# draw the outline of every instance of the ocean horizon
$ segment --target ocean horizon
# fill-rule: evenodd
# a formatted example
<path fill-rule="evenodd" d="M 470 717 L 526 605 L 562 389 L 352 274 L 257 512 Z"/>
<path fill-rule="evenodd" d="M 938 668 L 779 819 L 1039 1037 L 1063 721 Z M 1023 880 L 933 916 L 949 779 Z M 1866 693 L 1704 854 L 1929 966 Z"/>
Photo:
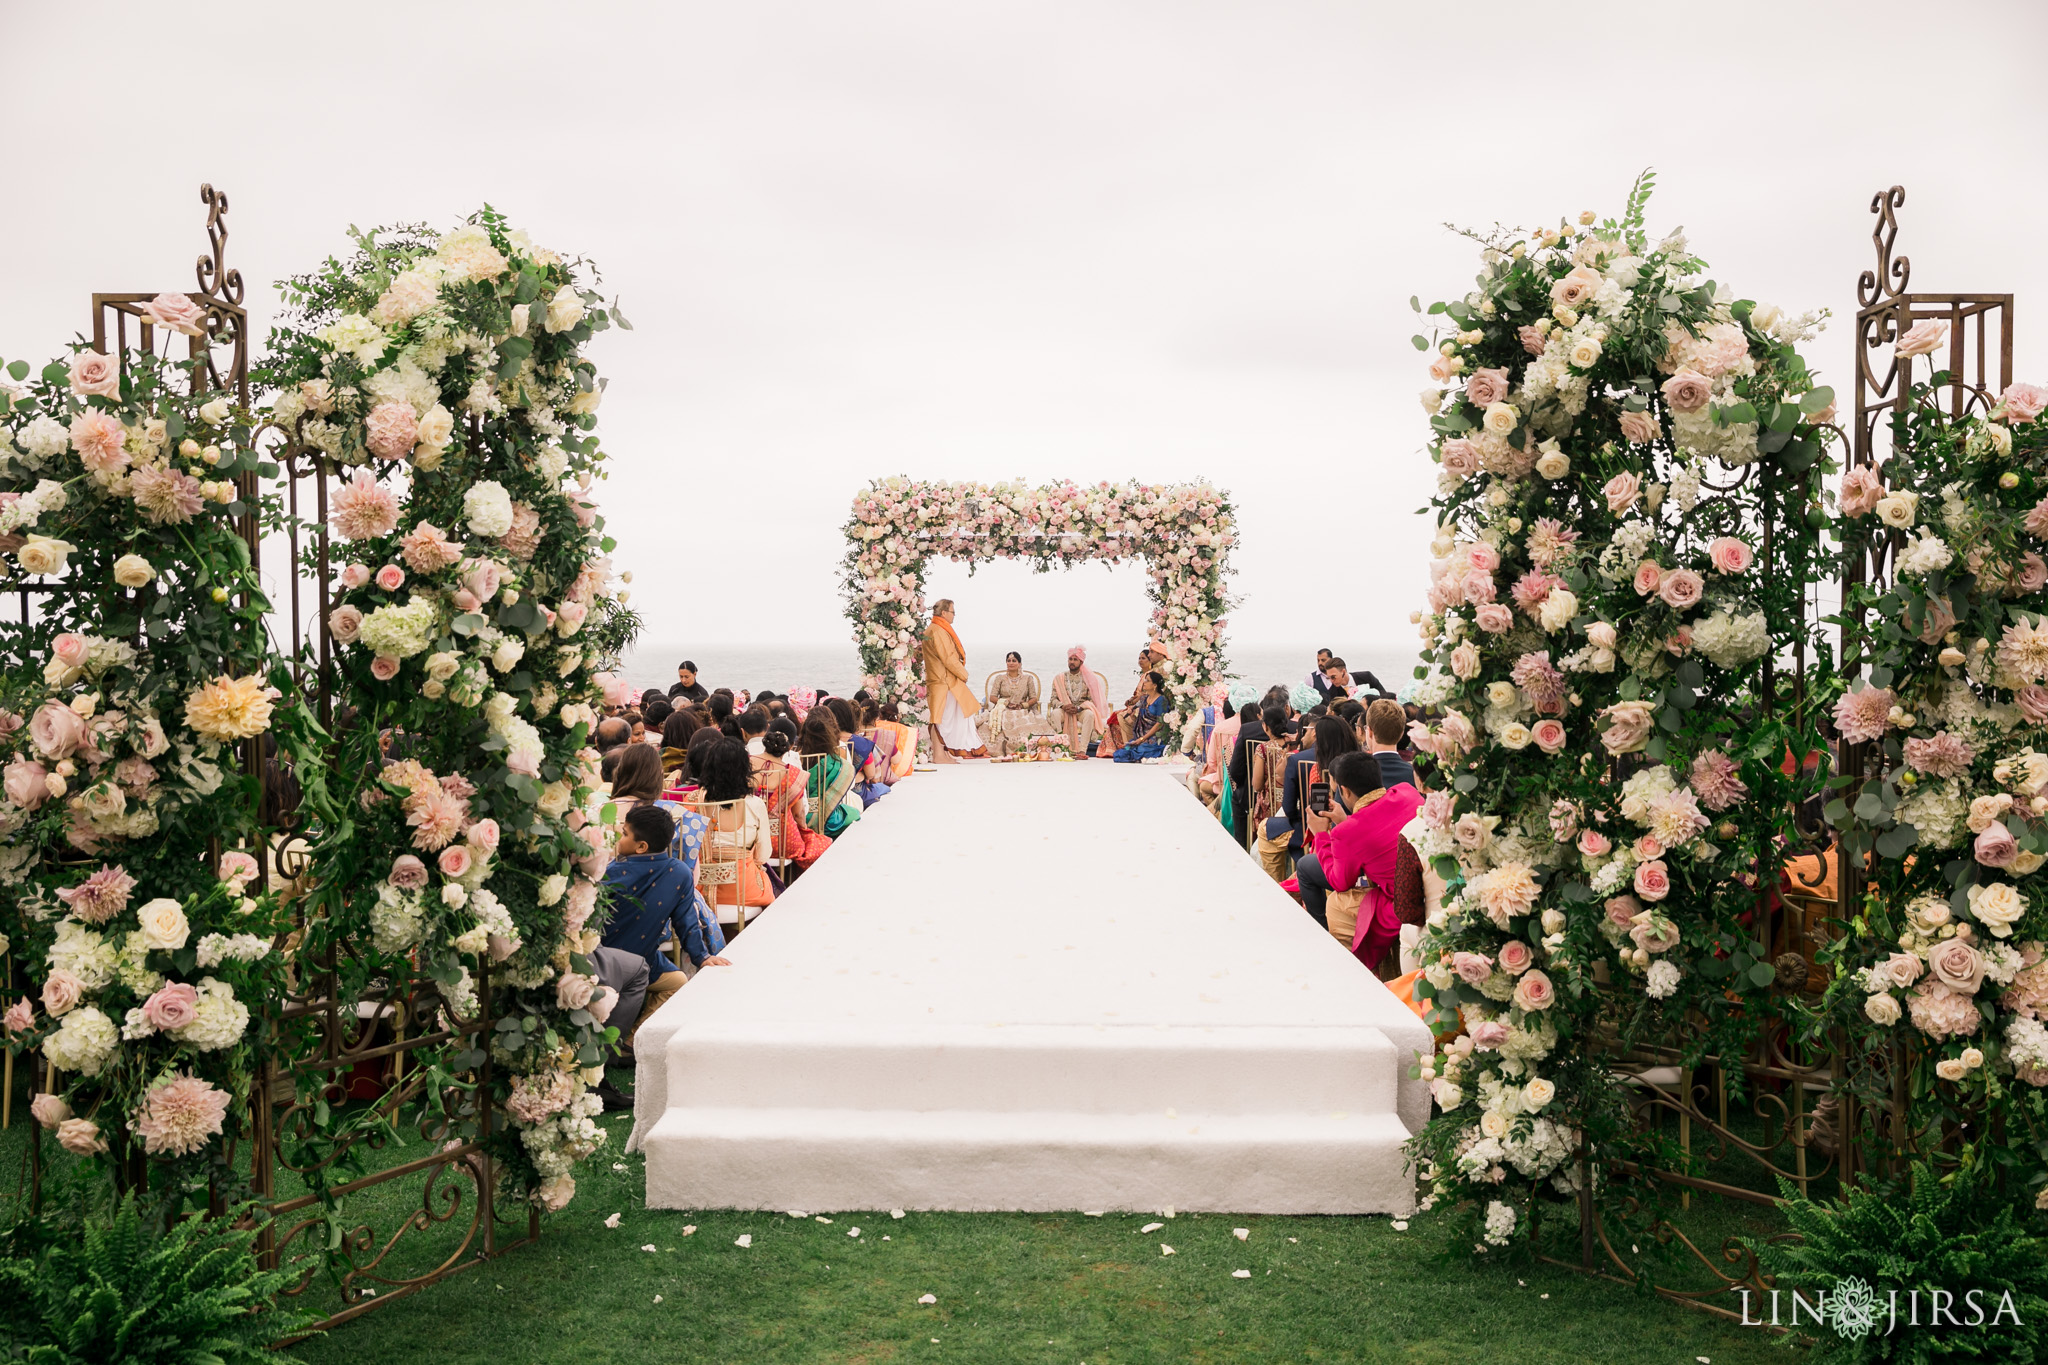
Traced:
<path fill-rule="evenodd" d="M 676 664 L 686 659 L 698 665 L 699 681 L 709 688 L 787 691 L 811 687 L 837 695 L 849 695 L 860 687 L 858 652 L 850 640 L 782 644 L 642 641 L 629 650 L 622 661 L 622 672 L 636 690 L 666 689 L 676 681 Z M 1260 685 L 1303 682 L 1313 666 L 1317 644 L 1231 647 L 1224 652 L 1226 676 Z M 1014 648 L 1045 685 L 1064 667 L 1067 644 L 1006 642 L 971 637 L 966 640 L 970 675 L 978 681 L 1003 667 L 1005 652 Z M 1371 670 L 1388 689 L 1398 692 L 1411 683 L 1419 656 L 1414 647 L 1387 643 L 1347 646 L 1334 644 L 1353 671 Z M 1142 639 L 1089 647 L 1088 665 L 1103 674 L 1115 698 L 1126 697 L 1136 684 L 1136 659 Z"/>

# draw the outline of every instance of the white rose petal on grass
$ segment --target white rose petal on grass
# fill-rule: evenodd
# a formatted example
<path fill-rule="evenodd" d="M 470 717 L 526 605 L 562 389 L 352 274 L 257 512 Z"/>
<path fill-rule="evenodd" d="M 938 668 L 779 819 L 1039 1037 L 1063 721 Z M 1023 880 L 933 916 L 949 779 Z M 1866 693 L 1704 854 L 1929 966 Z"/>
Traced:
<path fill-rule="evenodd" d="M 793 1219 L 802 1219 L 809 1216 L 807 1211 L 799 1210 L 791 1210 L 787 1212 L 787 1216 Z"/>
<path fill-rule="evenodd" d="M 861 1234 L 861 1229 L 856 1226 L 849 1229 L 847 1236 L 851 1238 L 858 1238 Z"/>
<path fill-rule="evenodd" d="M 752 1240 L 751 1234 L 742 1234 L 736 1240 L 734 1245 L 743 1248 L 751 1248 Z"/>
<path fill-rule="evenodd" d="M 1104 1211 L 1085 1211 L 1083 1216 L 1092 1217 L 1100 1217 L 1104 1216 Z"/>
<path fill-rule="evenodd" d="M 890 1218 L 898 1220 L 903 1219 L 906 1215 L 905 1211 L 900 1208 L 890 1210 Z"/>
<path fill-rule="evenodd" d="M 930 1293 L 926 1293 L 918 1298 L 917 1302 L 922 1305 L 931 1305 L 936 1304 L 937 1300 L 936 1296 Z"/>
<path fill-rule="evenodd" d="M 814 1220 L 820 1223 L 830 1225 L 834 1221 L 830 1218 L 820 1215 Z"/>
<path fill-rule="evenodd" d="M 1246 1269 L 1239 1269 L 1232 1272 L 1233 1278 L 1251 1278 L 1253 1273 Z"/>
<path fill-rule="evenodd" d="M 1391 1224 L 1392 1229 L 1396 1231 L 1407 1231 L 1409 1224 L 1404 1220 L 1393 1220 Z"/>
<path fill-rule="evenodd" d="M 622 1215 L 616 1212 L 608 1216 L 604 1221 L 604 1225 L 609 1229 L 615 1229 L 619 1226 Z"/>
<path fill-rule="evenodd" d="M 1148 1234 L 1162 1228 L 1164 1224 L 1156 1221 L 1147 1224 L 1139 1229 L 1141 1234 Z"/>
<path fill-rule="evenodd" d="M 1162 1256 L 1170 1256 L 1176 1254 L 1174 1248 L 1167 1244 L 1161 1242 L 1160 1247 Z"/>
<path fill-rule="evenodd" d="M 653 1297 L 653 1304 L 660 1304 L 663 1300 L 663 1296 L 658 1294 Z"/>
<path fill-rule="evenodd" d="M 681 1235 L 686 1237 L 694 1234 L 697 1229 L 697 1225 L 685 1225 L 681 1231 Z"/>
<path fill-rule="evenodd" d="M 655 1244 L 643 1244 L 640 1249 L 643 1253 L 655 1253 L 658 1249 Z"/>
<path fill-rule="evenodd" d="M 1250 1229 L 1240 1227 L 1232 1229 L 1232 1235 L 1241 1241 L 1247 1241 L 1250 1234 Z"/>

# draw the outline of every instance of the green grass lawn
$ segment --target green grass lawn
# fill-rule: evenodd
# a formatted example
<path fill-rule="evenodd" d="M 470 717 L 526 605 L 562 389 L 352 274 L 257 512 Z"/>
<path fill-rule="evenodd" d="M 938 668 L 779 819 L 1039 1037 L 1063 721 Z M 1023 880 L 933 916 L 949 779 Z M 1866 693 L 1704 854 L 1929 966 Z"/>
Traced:
<path fill-rule="evenodd" d="M 524 1362 L 927 1362 L 1265 1362 L 1269 1361 L 1505 1363 L 1658 1362 L 1734 1364 L 1778 1359 L 1769 1337 L 1603 1280 L 1543 1264 L 1475 1264 L 1451 1247 L 1448 1221 L 1422 1216 L 1398 1232 L 1387 1218 L 1106 1215 L 832 1214 L 830 1223 L 773 1213 L 647 1211 L 642 1205 L 643 1162 L 612 1147 L 586 1164 L 572 1208 L 547 1220 L 541 1241 L 375 1311 L 295 1350 L 313 1365 L 418 1360 L 444 1365 L 519 1365 Z M 621 1146 L 629 1125 L 617 1115 L 605 1124 Z"/>

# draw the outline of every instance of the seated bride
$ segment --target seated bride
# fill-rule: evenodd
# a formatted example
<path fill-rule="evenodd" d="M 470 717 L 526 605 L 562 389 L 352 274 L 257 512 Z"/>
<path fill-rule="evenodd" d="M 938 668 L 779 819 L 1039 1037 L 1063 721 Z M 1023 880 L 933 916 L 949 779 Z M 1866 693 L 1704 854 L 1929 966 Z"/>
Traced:
<path fill-rule="evenodd" d="M 990 675 L 985 686 L 985 704 L 978 720 L 984 741 L 993 757 L 1015 754 L 1030 749 L 1031 737 L 1052 732 L 1042 713 L 1038 677 L 1022 668 L 1021 654 L 1011 650 L 1006 656 L 1006 670 Z"/>

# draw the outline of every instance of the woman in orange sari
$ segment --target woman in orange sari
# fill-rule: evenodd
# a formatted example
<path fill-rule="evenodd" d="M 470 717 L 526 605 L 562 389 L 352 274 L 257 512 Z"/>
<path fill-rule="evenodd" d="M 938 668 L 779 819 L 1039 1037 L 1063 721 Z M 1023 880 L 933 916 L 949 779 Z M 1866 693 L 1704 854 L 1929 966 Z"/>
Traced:
<path fill-rule="evenodd" d="M 786 734 L 771 729 L 762 738 L 763 752 L 751 759 L 753 790 L 765 805 L 771 817 L 774 857 L 790 860 L 799 870 L 810 867 L 833 842 L 829 837 L 809 828 L 805 818 L 807 810 L 804 777 L 785 761 L 790 745 Z"/>

